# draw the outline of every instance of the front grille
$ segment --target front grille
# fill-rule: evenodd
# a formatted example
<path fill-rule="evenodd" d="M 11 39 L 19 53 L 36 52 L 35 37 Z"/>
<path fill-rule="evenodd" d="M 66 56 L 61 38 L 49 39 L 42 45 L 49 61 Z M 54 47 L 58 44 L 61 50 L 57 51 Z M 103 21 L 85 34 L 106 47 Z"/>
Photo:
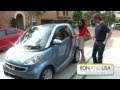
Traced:
<path fill-rule="evenodd" d="M 4 71 L 4 74 L 7 76 L 17 79 L 24 79 L 24 78 L 17 76 L 14 75 Z"/>
<path fill-rule="evenodd" d="M 14 65 L 6 62 L 5 65 L 9 68 L 13 70 L 15 70 L 21 72 L 26 72 L 27 71 L 27 67 L 23 67 Z"/>

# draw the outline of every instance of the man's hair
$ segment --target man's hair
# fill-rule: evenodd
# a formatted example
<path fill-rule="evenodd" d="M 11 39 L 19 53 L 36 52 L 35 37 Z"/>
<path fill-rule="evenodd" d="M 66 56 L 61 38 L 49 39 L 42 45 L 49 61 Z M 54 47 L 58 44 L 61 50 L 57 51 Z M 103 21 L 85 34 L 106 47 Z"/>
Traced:
<path fill-rule="evenodd" d="M 98 20 L 102 21 L 102 16 L 100 14 L 96 13 L 96 15 L 95 13 L 93 17 L 96 19 L 100 19 Z"/>

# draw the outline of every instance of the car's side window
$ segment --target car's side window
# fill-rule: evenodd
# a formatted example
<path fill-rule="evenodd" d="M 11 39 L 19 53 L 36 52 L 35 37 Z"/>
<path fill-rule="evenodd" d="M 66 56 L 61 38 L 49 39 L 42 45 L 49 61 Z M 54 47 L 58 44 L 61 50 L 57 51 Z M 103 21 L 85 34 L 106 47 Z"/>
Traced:
<path fill-rule="evenodd" d="M 7 35 L 16 34 L 18 31 L 14 29 L 7 29 L 6 32 L 7 30 Z"/>
<path fill-rule="evenodd" d="M 66 36 L 67 37 L 68 37 L 72 35 L 72 34 L 69 28 L 67 27 L 65 28 Z"/>
<path fill-rule="evenodd" d="M 55 34 L 54 35 L 54 39 L 58 39 L 62 40 L 66 38 L 66 33 L 65 28 L 67 27 L 63 26 L 61 26 L 57 28 Z"/>
<path fill-rule="evenodd" d="M 5 30 L 0 30 L 0 37 L 5 36 Z"/>

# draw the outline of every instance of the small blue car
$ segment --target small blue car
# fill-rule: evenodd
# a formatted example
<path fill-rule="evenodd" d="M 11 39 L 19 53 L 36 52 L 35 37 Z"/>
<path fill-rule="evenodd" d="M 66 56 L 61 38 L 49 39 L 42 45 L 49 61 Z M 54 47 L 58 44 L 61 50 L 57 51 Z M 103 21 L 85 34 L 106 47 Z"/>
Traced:
<path fill-rule="evenodd" d="M 69 63 L 73 61 L 74 62 L 78 62 L 79 60 L 79 56 L 80 54 L 78 49 L 75 44 L 76 44 L 76 37 L 71 36 L 75 34 L 75 32 L 73 29 L 70 24 L 64 23 L 60 23 L 62 24 L 45 24 L 37 26 L 33 26 L 27 29 L 23 34 L 7 52 L 6 55 L 5 59 L 3 63 L 3 68 L 5 75 L 7 75 L 15 78 L 32 79 L 53 79 L 54 74 L 63 68 Z"/>

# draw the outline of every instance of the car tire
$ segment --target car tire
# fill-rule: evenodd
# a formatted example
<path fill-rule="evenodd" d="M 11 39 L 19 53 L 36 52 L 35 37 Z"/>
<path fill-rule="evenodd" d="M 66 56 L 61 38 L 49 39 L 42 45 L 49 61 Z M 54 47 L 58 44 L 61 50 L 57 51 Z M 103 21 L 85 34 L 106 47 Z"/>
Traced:
<path fill-rule="evenodd" d="M 76 48 L 73 61 L 71 62 L 76 63 L 80 61 L 80 52 L 79 48 Z"/>
<path fill-rule="evenodd" d="M 53 79 L 53 71 L 52 67 L 48 66 L 44 68 L 41 74 L 39 79 Z"/>

